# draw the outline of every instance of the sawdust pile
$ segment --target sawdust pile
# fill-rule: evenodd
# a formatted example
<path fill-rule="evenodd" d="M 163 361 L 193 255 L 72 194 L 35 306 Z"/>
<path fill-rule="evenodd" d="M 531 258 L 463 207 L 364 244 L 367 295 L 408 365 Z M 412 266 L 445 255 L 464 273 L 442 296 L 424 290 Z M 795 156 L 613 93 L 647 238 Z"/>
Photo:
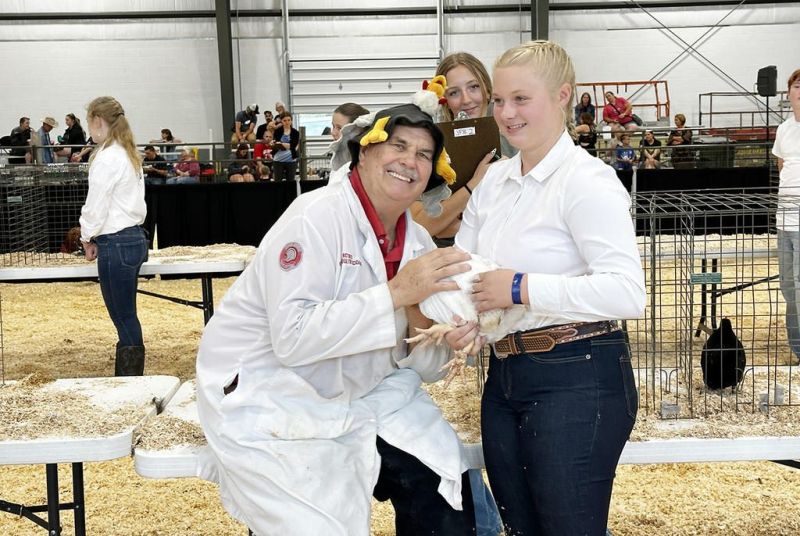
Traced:
<path fill-rule="evenodd" d="M 800 471 L 768 463 L 721 463 L 618 467 L 609 526 L 615 535 L 657 536 L 800 534 L 800 516 L 795 515 L 800 499 Z M 18 380 L 35 371 L 56 378 L 112 375 L 115 332 L 102 304 L 99 288 L 94 282 L 15 285 L 0 284 L 3 316 L 5 378 Z M 87 530 L 89 534 L 144 536 L 184 534 L 216 536 L 238 536 L 247 533 L 246 528 L 231 519 L 220 506 L 217 486 L 193 478 L 160 480 L 143 479 L 134 473 L 132 459 L 128 458 L 86 465 Z M 172 374 L 185 380 L 194 377 L 195 357 L 203 325 L 202 311 L 142 295 L 137 302 L 147 345 L 146 374 Z M 456 380 L 447 391 L 432 385 L 431 394 L 463 437 L 472 442 L 479 432 L 479 395 L 474 379 L 475 369 L 469 369 L 466 383 Z M 0 466 L 0 499 L 28 504 L 42 504 L 45 494 L 43 466 Z M 156 278 L 140 281 L 140 288 L 195 301 L 202 293 L 198 280 L 160 280 Z M 0 534 L 39 536 L 43 531 L 24 518 L 0 513 Z M 375 503 L 372 531 L 375 536 L 389 536 L 394 533 L 391 506 Z M 61 466 L 62 500 L 71 497 L 68 466 Z M 784 408 L 772 408 L 764 426 L 781 425 Z M 214 280 L 214 295 L 218 302 L 233 279 Z M 66 512 L 61 515 L 65 535 L 72 531 L 72 516 Z M 727 413 L 729 419 L 740 420 L 742 415 Z M 789 427 L 794 419 L 787 412 L 786 422 Z"/>
<path fill-rule="evenodd" d="M 140 438 L 136 443 L 136 447 L 145 450 L 163 450 L 173 446 L 204 446 L 206 442 L 202 429 L 198 423 L 190 422 L 168 414 L 162 414 L 148 420 L 142 427 L 139 433 Z"/>
<path fill-rule="evenodd" d="M 104 410 L 95 405 L 83 394 L 54 389 L 42 388 L 50 383 L 39 374 L 33 374 L 19 382 L 0 386 L 0 434 L 0 441 L 23 440 L 51 437 L 57 438 L 94 437 L 113 435 L 122 432 L 138 422 L 142 416 L 141 410 L 132 405 L 126 405 L 112 412 Z"/>
<path fill-rule="evenodd" d="M 239 260 L 249 261 L 257 249 L 253 246 L 223 243 L 204 247 L 192 246 L 175 246 L 149 251 L 149 261 L 157 260 L 164 264 L 183 262 Z M 66 253 L 15 252 L 0 255 L 0 267 L 47 266 L 81 265 L 89 263 L 82 254 Z"/>

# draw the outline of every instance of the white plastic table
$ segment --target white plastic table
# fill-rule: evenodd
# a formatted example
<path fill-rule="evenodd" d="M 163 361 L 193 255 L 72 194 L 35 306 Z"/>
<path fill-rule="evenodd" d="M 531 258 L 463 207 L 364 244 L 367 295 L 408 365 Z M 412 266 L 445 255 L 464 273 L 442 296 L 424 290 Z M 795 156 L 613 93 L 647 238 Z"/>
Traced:
<path fill-rule="evenodd" d="M 109 434 L 94 434 L 90 436 L 47 437 L 0 441 L 0 465 L 46 464 L 47 505 L 29 506 L 0 500 L 0 510 L 27 518 L 48 531 L 48 535 L 61 535 L 60 510 L 73 510 L 76 536 L 85 536 L 85 510 L 83 480 L 83 462 L 110 460 L 131 455 L 133 432 L 143 420 L 157 412 L 157 408 L 163 407 L 176 392 L 180 383 L 179 379 L 171 376 L 142 376 L 138 377 L 124 377 L 61 379 L 41 387 L 44 393 L 61 391 L 85 395 L 98 409 L 91 415 L 79 416 L 86 419 L 87 425 L 91 425 L 97 417 L 97 412 L 111 412 L 132 405 L 136 408 L 122 431 Z M 73 502 L 61 503 L 58 492 L 58 463 L 72 463 Z M 47 512 L 47 521 L 38 516 L 38 512 Z M 0 430 L 2 437 L 9 435 Z"/>
<path fill-rule="evenodd" d="M 165 262 L 157 258 L 143 264 L 139 275 L 170 275 L 199 277 L 201 281 L 202 301 L 186 300 L 139 289 L 139 293 L 202 309 L 204 313 L 204 320 L 206 324 L 213 314 L 213 277 L 226 277 L 238 274 L 244 270 L 247 262 L 243 259 L 195 261 Z M 97 279 L 98 275 L 96 262 L 76 265 L 44 266 L 0 267 L 0 282 L 15 283 L 59 281 Z"/>

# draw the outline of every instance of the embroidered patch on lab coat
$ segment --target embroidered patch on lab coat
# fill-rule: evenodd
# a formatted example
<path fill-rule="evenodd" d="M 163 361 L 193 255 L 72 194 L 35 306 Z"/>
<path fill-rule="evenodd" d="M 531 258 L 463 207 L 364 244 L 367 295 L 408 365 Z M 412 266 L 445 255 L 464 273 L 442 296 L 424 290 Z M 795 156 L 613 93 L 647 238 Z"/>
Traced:
<path fill-rule="evenodd" d="M 285 271 L 290 271 L 298 266 L 302 259 L 302 248 L 299 243 L 292 242 L 285 245 L 281 250 L 279 259 L 280 267 Z"/>

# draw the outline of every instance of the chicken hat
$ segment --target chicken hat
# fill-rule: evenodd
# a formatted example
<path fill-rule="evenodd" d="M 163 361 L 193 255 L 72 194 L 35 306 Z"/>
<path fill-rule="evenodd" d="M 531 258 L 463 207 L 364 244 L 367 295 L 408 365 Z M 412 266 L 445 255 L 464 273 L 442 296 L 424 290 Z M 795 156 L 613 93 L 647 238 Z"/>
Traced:
<path fill-rule="evenodd" d="M 425 192 L 431 192 L 441 187 L 449 189 L 447 185 L 454 183 L 456 178 L 455 172 L 450 165 L 448 156 L 444 147 L 444 138 L 442 133 L 434 122 L 433 117 L 436 112 L 444 91 L 445 84 L 444 77 L 438 75 L 430 82 L 424 81 L 422 90 L 414 94 L 411 104 L 401 105 L 382 110 L 376 113 L 371 124 L 363 136 L 349 140 L 348 145 L 351 158 L 351 169 L 358 164 L 360 148 L 371 144 L 385 142 L 390 137 L 395 126 L 399 125 L 423 128 L 430 133 L 434 141 L 435 147 L 433 159 L 434 164 Z"/>

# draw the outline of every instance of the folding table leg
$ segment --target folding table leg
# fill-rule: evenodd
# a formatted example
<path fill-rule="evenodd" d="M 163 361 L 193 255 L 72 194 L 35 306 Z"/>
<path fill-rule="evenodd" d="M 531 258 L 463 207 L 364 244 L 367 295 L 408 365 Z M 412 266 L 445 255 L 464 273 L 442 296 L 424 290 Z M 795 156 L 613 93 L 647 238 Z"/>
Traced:
<path fill-rule="evenodd" d="M 46 464 L 47 496 L 48 522 L 49 529 L 48 536 L 61 536 L 60 515 L 60 505 L 58 483 L 58 469 L 57 464 Z"/>
<path fill-rule="evenodd" d="M 74 516 L 75 536 L 85 536 L 85 508 L 84 493 L 83 466 L 81 462 L 72 464 L 72 469 Z"/>
<path fill-rule="evenodd" d="M 212 278 L 210 274 L 203 274 L 201 277 L 202 295 L 204 319 L 204 323 L 207 324 L 214 312 Z"/>

